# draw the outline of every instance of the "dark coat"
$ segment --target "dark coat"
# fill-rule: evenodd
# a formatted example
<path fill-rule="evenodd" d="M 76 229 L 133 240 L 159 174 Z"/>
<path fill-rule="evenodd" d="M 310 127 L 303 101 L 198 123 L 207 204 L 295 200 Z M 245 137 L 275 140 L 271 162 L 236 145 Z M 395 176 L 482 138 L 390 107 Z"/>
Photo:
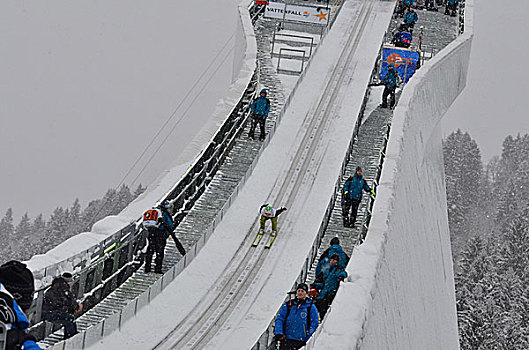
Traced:
<path fill-rule="evenodd" d="M 70 314 L 74 314 L 78 309 L 78 304 L 67 283 L 62 277 L 56 277 L 53 281 L 51 286 L 45 293 L 43 302 L 42 311 L 44 314 L 49 313 L 56 311 L 60 311 L 65 312 Z"/>
<path fill-rule="evenodd" d="M 344 268 L 338 264 L 333 264 L 330 268 L 327 275 L 320 274 L 316 279 L 313 285 L 316 289 L 320 290 L 317 299 L 322 299 L 332 297 L 336 294 L 340 281 L 343 281 L 347 276 L 347 272 L 345 272 Z"/>
<path fill-rule="evenodd" d="M 323 252 L 318 263 L 316 267 L 315 274 L 317 276 L 323 273 L 325 277 L 328 273 L 330 268 L 330 258 L 333 254 L 337 254 L 340 258 L 337 264 L 345 268 L 349 260 L 349 258 L 342 248 L 339 244 L 332 245 Z"/>
<path fill-rule="evenodd" d="M 364 180 L 362 175 L 359 176 L 356 172 L 353 177 L 352 175 L 345 183 L 343 189 L 343 196 L 345 199 L 360 200 L 362 197 L 362 189 L 369 193 L 371 189 Z"/>
<path fill-rule="evenodd" d="M 257 115 L 262 115 L 267 119 L 270 108 L 270 102 L 268 98 L 266 96 L 266 90 L 263 90 L 265 94 L 265 96 L 260 96 L 256 99 L 254 101 L 251 106 L 251 111 L 255 113 Z"/>

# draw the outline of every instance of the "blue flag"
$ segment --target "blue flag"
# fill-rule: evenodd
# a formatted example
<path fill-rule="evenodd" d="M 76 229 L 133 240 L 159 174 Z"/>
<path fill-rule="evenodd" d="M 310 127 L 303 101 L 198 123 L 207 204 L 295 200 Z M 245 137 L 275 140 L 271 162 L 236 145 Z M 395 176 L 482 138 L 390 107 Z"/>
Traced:
<path fill-rule="evenodd" d="M 380 80 L 382 80 L 387 73 L 389 63 L 394 63 L 396 70 L 403 82 L 407 83 L 411 77 L 415 72 L 419 58 L 419 53 L 408 49 L 391 47 L 384 47 L 382 54 L 382 63 L 380 73 Z"/>

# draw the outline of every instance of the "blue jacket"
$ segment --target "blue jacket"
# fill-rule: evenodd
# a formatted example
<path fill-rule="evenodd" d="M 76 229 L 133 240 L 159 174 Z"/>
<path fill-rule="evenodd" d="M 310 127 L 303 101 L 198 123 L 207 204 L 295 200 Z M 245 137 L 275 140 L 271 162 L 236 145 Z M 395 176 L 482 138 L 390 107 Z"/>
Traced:
<path fill-rule="evenodd" d="M 403 4 L 407 7 L 412 6 L 415 4 L 416 0 L 403 0 Z"/>
<path fill-rule="evenodd" d="M 333 254 L 337 254 L 340 258 L 339 262 L 337 264 L 345 268 L 349 260 L 349 258 L 342 248 L 339 244 L 334 244 L 336 245 L 331 245 L 328 249 L 323 252 L 318 263 L 316 267 L 315 274 L 317 277 L 322 272 L 325 279 L 331 267 L 330 262 L 330 258 Z"/>
<path fill-rule="evenodd" d="M 448 3 L 451 5 L 457 4 L 458 2 L 458 0 L 448 0 Z"/>
<path fill-rule="evenodd" d="M 270 108 L 270 102 L 266 96 L 266 90 L 262 89 L 264 90 L 260 91 L 265 93 L 265 96 L 260 96 L 252 103 L 251 107 L 251 111 L 258 115 L 262 115 L 266 117 L 267 119 Z"/>
<path fill-rule="evenodd" d="M 395 69 L 389 70 L 388 68 L 388 73 L 386 74 L 382 80 L 382 81 L 386 87 L 396 87 L 398 84 L 399 78 L 398 74 Z"/>
<path fill-rule="evenodd" d="M 336 265 L 331 266 L 328 272 L 327 276 L 319 275 L 313 285 L 316 289 L 320 290 L 317 299 L 322 299 L 327 297 L 331 297 L 335 295 L 339 286 L 340 281 L 345 279 L 347 276 L 347 274 L 342 266 Z"/>
<path fill-rule="evenodd" d="M 405 15 L 403 19 L 406 24 L 412 24 L 417 22 L 418 18 L 418 16 L 416 12 L 412 12 L 408 11 Z"/>
<path fill-rule="evenodd" d="M 371 192 L 371 189 L 364 180 L 362 175 L 358 176 L 355 172 L 354 176 L 350 177 L 345 183 L 343 189 L 343 196 L 349 199 L 358 200 L 362 198 L 362 188 L 367 192 Z M 389 73 L 385 76 L 387 77 Z"/>
<path fill-rule="evenodd" d="M 300 302 L 296 298 L 283 304 L 276 318 L 275 325 L 275 334 L 284 335 L 288 339 L 296 340 L 306 342 L 317 329 L 319 321 L 318 322 L 319 316 L 318 311 L 311 298 Z M 310 308 L 310 323 L 309 325 L 308 314 Z M 291 304 L 290 308 L 290 312 L 288 312 L 289 304 Z"/>
<path fill-rule="evenodd" d="M 14 313 L 15 317 L 15 321 L 11 323 L 11 329 L 25 330 L 29 328 L 29 321 L 15 300 L 13 300 L 13 306 L 2 303 L 3 307 L 9 307 Z M 41 349 L 34 340 L 26 340 L 23 344 L 23 350 L 39 350 Z M 0 293 L 4 293 L 6 295 L 11 299 L 11 295 L 0 283 Z"/>

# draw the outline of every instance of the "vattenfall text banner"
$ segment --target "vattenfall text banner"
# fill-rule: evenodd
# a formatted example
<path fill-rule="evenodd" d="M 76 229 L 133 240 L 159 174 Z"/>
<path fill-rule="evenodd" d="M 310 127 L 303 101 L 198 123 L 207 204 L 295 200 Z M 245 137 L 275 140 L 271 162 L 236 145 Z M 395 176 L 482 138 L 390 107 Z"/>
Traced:
<path fill-rule="evenodd" d="M 312 23 L 324 25 L 328 25 L 329 14 L 329 10 L 325 8 L 308 7 L 283 4 L 285 3 L 270 2 L 265 9 L 265 17 L 272 18 L 303 22 L 308 23 Z"/>

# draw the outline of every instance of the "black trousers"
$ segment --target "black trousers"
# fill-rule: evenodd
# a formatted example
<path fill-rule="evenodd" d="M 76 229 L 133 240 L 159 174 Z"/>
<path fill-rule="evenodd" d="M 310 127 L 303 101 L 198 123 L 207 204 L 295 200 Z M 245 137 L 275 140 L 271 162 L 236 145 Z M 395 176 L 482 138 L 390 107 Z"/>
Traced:
<path fill-rule="evenodd" d="M 334 298 L 334 295 L 330 296 L 328 296 L 321 299 L 317 299 L 315 303 L 315 305 L 318 310 L 319 315 L 320 319 L 324 319 L 323 318 L 328 310 L 328 309 Z"/>
<path fill-rule="evenodd" d="M 361 202 L 361 198 L 357 200 L 342 198 L 342 215 L 344 223 L 344 226 L 352 225 L 355 223 L 357 214 L 358 208 Z M 350 214 L 350 219 L 349 217 Z"/>
<path fill-rule="evenodd" d="M 282 340 L 280 343 L 279 349 L 282 350 L 297 350 L 306 345 L 306 343 L 302 341 L 295 340 L 289 339 L 285 339 L 287 340 Z"/>
<path fill-rule="evenodd" d="M 446 2 L 445 13 L 447 15 L 451 14 L 449 13 L 451 12 L 453 16 L 455 16 L 458 3 L 454 3 L 453 5 L 450 5 L 448 1 Z"/>
<path fill-rule="evenodd" d="M 254 134 L 257 124 L 259 124 L 260 128 L 260 139 L 264 140 L 265 136 L 265 126 L 266 118 L 264 115 L 254 114 L 252 117 L 250 130 L 249 133 L 249 138 L 254 138 Z"/>
<path fill-rule="evenodd" d="M 160 230 L 154 229 L 149 229 L 148 240 L 148 245 L 147 250 L 145 256 L 145 272 L 151 272 L 151 264 L 154 253 L 156 253 L 155 264 L 155 272 L 162 272 L 162 266 L 164 257 L 164 253 L 166 244 L 166 239 L 165 232 Z"/>
<path fill-rule="evenodd" d="M 384 107 L 388 107 L 387 102 L 388 94 L 390 97 L 390 108 L 394 108 L 393 107 L 395 104 L 395 93 L 396 87 L 391 87 L 385 86 L 382 97 L 382 106 Z"/>

